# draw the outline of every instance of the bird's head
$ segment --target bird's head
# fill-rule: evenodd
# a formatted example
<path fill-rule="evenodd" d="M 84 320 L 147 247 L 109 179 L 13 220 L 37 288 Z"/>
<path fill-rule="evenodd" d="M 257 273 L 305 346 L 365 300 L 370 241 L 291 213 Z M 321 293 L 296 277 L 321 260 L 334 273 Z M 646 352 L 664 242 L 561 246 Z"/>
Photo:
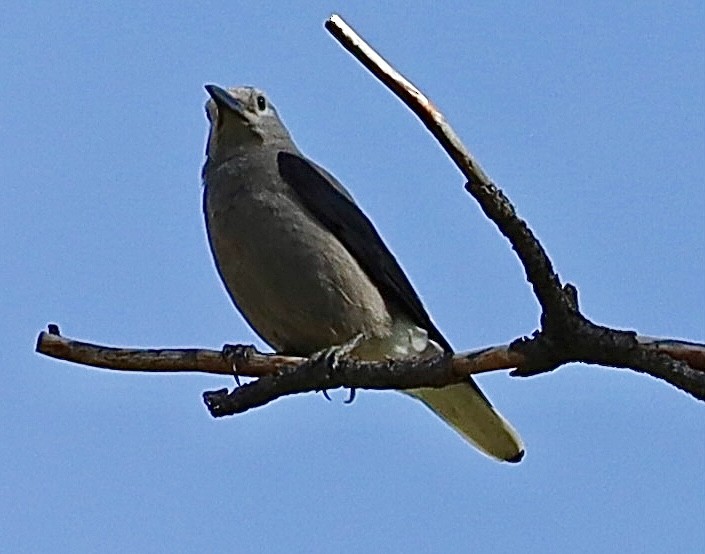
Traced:
<path fill-rule="evenodd" d="M 207 117 L 210 123 L 210 129 L 206 153 L 210 159 L 226 159 L 237 154 L 238 150 L 247 149 L 267 144 L 290 140 L 288 132 L 281 121 L 274 106 L 270 103 L 266 93 L 253 87 L 236 87 L 225 89 L 210 83 L 204 87 L 210 96 L 205 106 Z"/>

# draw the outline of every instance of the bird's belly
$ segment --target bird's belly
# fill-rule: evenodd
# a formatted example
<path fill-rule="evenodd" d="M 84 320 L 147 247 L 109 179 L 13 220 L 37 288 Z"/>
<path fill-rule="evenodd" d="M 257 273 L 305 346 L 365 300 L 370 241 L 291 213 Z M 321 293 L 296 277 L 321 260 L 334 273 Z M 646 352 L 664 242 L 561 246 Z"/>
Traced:
<path fill-rule="evenodd" d="M 211 208 L 206 201 L 206 216 L 210 242 L 219 272 L 230 295 L 245 318 L 264 340 L 279 351 L 305 355 L 332 345 L 341 344 L 361 332 L 369 337 L 386 336 L 391 328 L 391 318 L 379 291 L 340 242 L 292 198 L 282 192 L 251 193 L 228 206 Z"/>

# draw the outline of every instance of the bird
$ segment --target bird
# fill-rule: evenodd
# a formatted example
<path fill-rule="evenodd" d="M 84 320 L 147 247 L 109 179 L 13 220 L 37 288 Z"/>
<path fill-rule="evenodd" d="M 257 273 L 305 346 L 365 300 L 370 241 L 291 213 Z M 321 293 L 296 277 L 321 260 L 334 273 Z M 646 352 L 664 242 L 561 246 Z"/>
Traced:
<path fill-rule="evenodd" d="M 208 241 L 217 272 L 234 305 L 254 331 L 278 353 L 306 356 L 362 338 L 351 354 L 362 360 L 424 358 L 443 353 L 453 354 L 453 348 L 433 322 L 408 277 L 371 222 L 347 190 L 331 173 L 302 154 L 265 91 L 251 86 L 224 88 L 210 83 L 204 86 L 209 96 L 205 106 L 209 127 L 203 170 L 203 208 Z M 467 381 L 441 388 L 422 388 L 402 391 L 422 402 L 481 452 L 499 461 L 519 462 L 525 453 L 523 443 L 510 423 L 497 411 L 470 376 Z"/>

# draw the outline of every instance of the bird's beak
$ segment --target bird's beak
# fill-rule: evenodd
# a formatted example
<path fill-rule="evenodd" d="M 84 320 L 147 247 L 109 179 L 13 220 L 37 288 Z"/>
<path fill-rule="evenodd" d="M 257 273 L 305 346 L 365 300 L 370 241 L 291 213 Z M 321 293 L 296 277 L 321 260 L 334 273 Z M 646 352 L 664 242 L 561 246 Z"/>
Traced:
<path fill-rule="evenodd" d="M 244 107 L 241 101 L 234 97 L 226 90 L 214 84 L 209 84 L 204 87 L 219 109 L 224 108 L 244 118 Z"/>

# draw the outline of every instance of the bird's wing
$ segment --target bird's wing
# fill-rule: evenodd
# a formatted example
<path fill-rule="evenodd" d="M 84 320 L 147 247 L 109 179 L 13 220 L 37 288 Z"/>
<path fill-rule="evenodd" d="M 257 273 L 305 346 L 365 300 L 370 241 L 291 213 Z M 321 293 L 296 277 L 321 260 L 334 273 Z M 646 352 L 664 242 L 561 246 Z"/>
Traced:
<path fill-rule="evenodd" d="M 306 209 L 346 247 L 372 281 L 380 290 L 385 301 L 391 301 L 408 315 L 414 323 L 427 331 L 429 337 L 450 354 L 453 349 L 431 320 L 404 272 L 367 217 L 360 209 L 343 186 L 328 172 L 297 154 L 279 152 L 277 160 L 280 174 L 297 195 Z M 503 460 L 518 462 L 522 458 L 524 451 L 521 441 L 512 427 L 496 410 L 472 378 L 468 377 L 467 382 L 440 389 L 417 389 L 406 392 L 420 399 L 468 440 L 490 455 Z"/>
<path fill-rule="evenodd" d="M 328 172 L 301 156 L 286 152 L 279 152 L 277 159 L 280 175 L 295 192 L 307 210 L 342 243 L 381 292 L 384 299 L 399 307 L 419 326 L 427 331 L 429 338 L 437 343 L 447 352 L 452 352 L 452 348 L 431 320 L 409 280 L 392 253 L 387 247 L 369 219 L 356 204 L 345 188 Z"/>

